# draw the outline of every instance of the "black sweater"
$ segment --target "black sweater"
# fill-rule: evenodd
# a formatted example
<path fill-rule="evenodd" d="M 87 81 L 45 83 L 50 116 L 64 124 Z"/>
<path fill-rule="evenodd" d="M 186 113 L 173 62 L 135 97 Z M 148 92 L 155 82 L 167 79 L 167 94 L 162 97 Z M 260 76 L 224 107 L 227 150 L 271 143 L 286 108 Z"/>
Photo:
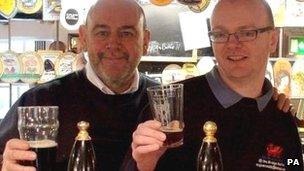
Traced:
<path fill-rule="evenodd" d="M 235 104 L 227 108 L 222 107 L 212 92 L 205 76 L 201 76 L 187 80 L 183 82 L 184 86 L 184 120 L 185 124 L 184 133 L 184 145 L 178 148 L 168 149 L 160 159 L 155 170 L 176 170 L 192 171 L 196 170 L 196 159 L 204 136 L 203 129 L 203 125 L 207 120 L 215 121 L 218 127 L 218 131 L 216 135 L 223 159 L 224 171 L 239 171 L 262 170 L 268 170 L 265 168 L 257 167 L 259 164 L 259 159 L 269 162 L 279 162 L 285 164 L 287 170 L 303 170 L 303 164 L 301 150 L 301 146 L 296 127 L 292 115 L 284 113 L 278 110 L 276 106 L 276 102 L 272 100 L 268 103 L 264 110 L 260 112 L 257 106 L 256 100 L 248 98 L 244 98 Z M 267 153 L 267 147 L 272 145 L 283 149 L 282 153 L 276 153 L 277 157 L 274 157 Z M 136 164 L 129 158 L 124 162 L 125 170 L 136 170 Z M 287 166 L 287 158 L 294 159 L 298 159 L 300 166 Z M 147 109 L 142 117 L 143 121 L 152 117 Z"/>
<path fill-rule="evenodd" d="M 78 132 L 76 125 L 79 121 L 84 120 L 90 123 L 89 133 L 92 138 L 95 150 L 97 160 L 98 170 L 118 170 L 126 152 L 131 142 L 133 129 L 135 129 L 138 121 L 138 116 L 140 112 L 148 102 L 146 92 L 146 88 L 156 84 L 156 83 L 144 75 L 140 75 L 139 88 L 136 92 L 127 94 L 117 95 L 108 95 L 103 93 L 86 78 L 85 71 L 83 70 L 35 87 L 26 92 L 22 96 L 13 106 L 9 111 L 3 120 L 0 125 L 0 152 L 3 153 L 4 147 L 7 140 L 19 136 L 17 128 L 17 107 L 29 105 L 55 105 L 59 106 L 59 119 L 60 125 L 58 135 L 57 170 L 66 170 L 67 162 L 75 137 Z"/>

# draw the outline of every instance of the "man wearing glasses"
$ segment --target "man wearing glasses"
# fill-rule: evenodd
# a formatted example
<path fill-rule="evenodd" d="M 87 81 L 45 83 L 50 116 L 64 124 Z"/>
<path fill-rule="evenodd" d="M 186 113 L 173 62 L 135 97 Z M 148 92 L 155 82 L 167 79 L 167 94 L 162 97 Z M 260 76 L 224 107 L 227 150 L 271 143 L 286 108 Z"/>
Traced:
<path fill-rule="evenodd" d="M 273 17 L 269 5 L 263 0 L 222 0 L 216 5 L 211 18 L 211 31 L 209 35 L 212 42 L 214 52 L 218 65 L 210 72 L 203 76 L 194 78 L 184 81 L 184 143 L 181 147 L 167 149 L 162 146 L 166 136 L 159 129 L 161 125 L 158 121 L 149 120 L 139 125 L 133 134 L 132 151 L 132 159 L 125 162 L 125 168 L 130 170 L 134 169 L 143 170 L 196 170 L 196 160 L 203 136 L 203 124 L 209 120 L 216 122 L 218 129 L 216 136 L 222 155 L 224 170 L 233 171 L 264 170 L 303 170 L 303 163 L 301 151 L 301 146 L 295 123 L 291 115 L 287 115 L 275 108 L 275 102 L 272 98 L 272 86 L 269 80 L 265 79 L 265 72 L 269 54 L 275 51 L 278 39 L 278 35 L 274 27 Z M 289 160 L 298 162 L 290 164 Z M 149 116 L 148 109 L 144 114 Z"/>
<path fill-rule="evenodd" d="M 237 32 L 232 33 L 228 33 L 225 31 L 210 31 L 208 34 L 210 38 L 211 41 L 215 43 L 225 43 L 229 41 L 231 35 L 235 37 L 235 39 L 239 42 L 243 42 L 252 41 L 257 38 L 258 33 L 263 33 L 267 31 L 274 30 L 274 26 L 267 26 L 265 27 L 256 29 L 252 29 L 252 28 L 248 30 L 246 29 L 237 31 Z"/>

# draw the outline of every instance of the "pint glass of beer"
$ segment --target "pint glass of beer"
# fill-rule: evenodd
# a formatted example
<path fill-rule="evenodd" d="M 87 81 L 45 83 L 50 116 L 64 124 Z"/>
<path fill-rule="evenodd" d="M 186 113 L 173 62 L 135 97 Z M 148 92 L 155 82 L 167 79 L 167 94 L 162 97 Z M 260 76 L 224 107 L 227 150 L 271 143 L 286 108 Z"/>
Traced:
<path fill-rule="evenodd" d="M 149 98 L 149 102 L 150 106 L 154 119 L 161 123 L 161 129 L 166 135 L 166 139 L 163 146 L 171 148 L 179 146 L 183 144 L 183 130 L 184 126 L 183 115 L 183 84 L 171 84 L 169 85 L 163 85 L 155 86 L 147 88 Z"/>
<path fill-rule="evenodd" d="M 58 118 L 57 120 L 58 114 L 58 106 L 26 106 L 22 107 L 18 107 L 18 128 L 20 139 L 28 141 L 31 150 L 37 153 L 37 159 L 34 161 L 22 161 L 21 163 L 25 165 L 30 165 L 36 167 L 37 171 L 55 171 L 54 165 L 55 167 L 57 144 L 56 139 L 59 125 Z"/>

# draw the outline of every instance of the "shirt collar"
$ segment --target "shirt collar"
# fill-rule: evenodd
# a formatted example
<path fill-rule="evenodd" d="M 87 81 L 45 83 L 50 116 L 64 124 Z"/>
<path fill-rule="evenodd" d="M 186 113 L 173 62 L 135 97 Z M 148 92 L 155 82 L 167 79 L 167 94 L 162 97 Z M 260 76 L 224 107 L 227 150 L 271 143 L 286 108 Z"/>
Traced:
<path fill-rule="evenodd" d="M 104 93 L 106 94 L 115 95 L 116 93 L 112 91 L 109 87 L 104 84 L 100 78 L 99 80 L 99 78 L 93 70 L 89 62 L 88 61 L 85 67 L 86 71 L 86 75 L 89 81 Z M 139 84 L 139 74 L 138 69 L 136 69 L 134 79 L 132 83 L 128 89 L 122 93 L 119 94 L 122 94 L 132 93 L 138 90 Z"/>
<path fill-rule="evenodd" d="M 216 65 L 210 72 L 206 74 L 206 77 L 209 85 L 212 91 L 216 98 L 224 108 L 227 108 L 235 104 L 240 101 L 243 97 L 231 89 L 224 83 L 220 77 L 217 67 Z M 256 100 L 259 111 L 262 111 L 266 106 L 270 100 L 273 94 L 273 92 L 272 85 L 268 79 L 265 79 L 263 86 L 262 96 L 255 99 Z"/>

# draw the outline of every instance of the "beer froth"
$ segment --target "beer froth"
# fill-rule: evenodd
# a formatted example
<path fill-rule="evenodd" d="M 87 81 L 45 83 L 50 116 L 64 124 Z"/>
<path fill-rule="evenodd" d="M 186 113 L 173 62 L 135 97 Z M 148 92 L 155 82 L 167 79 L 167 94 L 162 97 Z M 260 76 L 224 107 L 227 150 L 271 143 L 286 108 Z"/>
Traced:
<path fill-rule="evenodd" d="M 49 148 L 56 147 L 57 145 L 57 143 L 55 141 L 46 139 L 47 140 L 32 141 L 28 141 L 29 144 L 31 148 Z"/>

